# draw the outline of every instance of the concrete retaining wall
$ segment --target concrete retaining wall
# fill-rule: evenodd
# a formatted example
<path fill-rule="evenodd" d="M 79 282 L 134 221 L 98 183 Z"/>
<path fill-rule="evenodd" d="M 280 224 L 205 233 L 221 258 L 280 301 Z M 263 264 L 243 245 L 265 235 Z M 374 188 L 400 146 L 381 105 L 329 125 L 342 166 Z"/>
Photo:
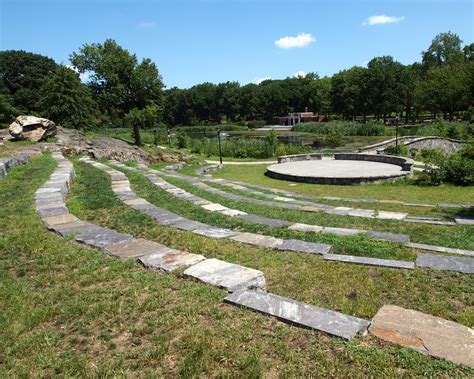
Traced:
<path fill-rule="evenodd" d="M 322 158 L 321 154 L 314 153 L 310 153 L 308 154 L 297 154 L 293 155 L 279 156 L 278 159 L 278 163 L 283 163 L 295 161 L 316 160 L 321 160 Z"/>
<path fill-rule="evenodd" d="M 397 165 L 401 167 L 402 171 L 406 171 L 411 172 L 413 168 L 414 162 L 412 159 L 403 157 L 386 155 L 357 154 L 355 153 L 341 153 L 333 155 L 336 160 L 356 160 L 377 162 Z"/>

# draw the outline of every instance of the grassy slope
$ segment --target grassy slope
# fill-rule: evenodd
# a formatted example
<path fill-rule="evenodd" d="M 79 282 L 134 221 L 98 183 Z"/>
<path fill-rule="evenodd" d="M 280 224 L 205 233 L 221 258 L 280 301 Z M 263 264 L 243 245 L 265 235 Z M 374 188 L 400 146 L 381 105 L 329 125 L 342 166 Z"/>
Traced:
<path fill-rule="evenodd" d="M 200 189 L 181 179 L 166 177 L 167 181 L 204 198 L 224 205 L 233 208 L 257 215 L 296 222 L 325 226 L 355 228 L 367 230 L 384 231 L 404 234 L 408 234 L 413 242 L 425 243 L 450 247 L 474 250 L 474 231 L 472 227 L 459 225 L 453 226 L 444 226 L 408 223 L 401 221 L 371 219 L 355 217 L 347 217 L 314 212 L 306 212 L 258 205 L 245 202 L 233 201 Z M 393 248 L 394 244 L 372 241 L 362 236 L 354 236 L 350 238 L 343 238 L 327 234 L 298 233 L 297 238 L 318 242 L 334 244 L 339 253 L 397 259 L 409 259 L 408 250 L 399 247 L 398 251 Z M 280 236 L 296 237 L 289 230 L 278 230 L 269 233 Z M 171 201 L 162 202 L 166 208 L 171 205 Z M 194 208 L 188 203 L 187 209 L 188 213 Z M 413 250 L 410 257 L 414 257 Z M 227 188 L 223 187 L 227 191 L 231 191 Z M 146 184 L 142 183 L 140 188 Z"/>
<path fill-rule="evenodd" d="M 5 180 L 0 182 L 0 316 L 0 376 L 122 376 L 151 375 L 173 377 L 198 375 L 256 377 L 264 375 L 373 376 L 419 375 L 472 376 L 474 371 L 439 360 L 368 337 L 347 342 L 318 333 L 286 325 L 264 316 L 222 304 L 224 291 L 183 278 L 180 274 L 162 275 L 149 272 L 134 262 L 123 262 L 59 237 L 45 229 L 32 207 L 34 192 L 54 169 L 54 162 L 48 157 L 34 158 L 30 165 L 14 168 Z M 77 176 L 69 206 L 77 213 L 95 222 L 172 245 L 260 268 L 266 272 L 271 291 L 364 317 L 370 317 L 382 303 L 390 303 L 402 305 L 472 325 L 472 297 L 469 292 L 472 284 L 467 276 L 419 271 L 412 273 L 325 263 L 314 256 L 278 253 L 215 241 L 157 226 L 148 218 L 121 204 L 110 191 L 110 180 L 105 173 L 77 164 Z"/>
<path fill-rule="evenodd" d="M 287 181 L 273 179 L 265 176 L 266 165 L 255 165 L 253 166 L 227 166 L 213 173 L 214 177 L 263 185 L 274 188 L 281 189 L 303 194 L 308 194 L 328 196 L 337 196 L 351 198 L 367 198 L 393 200 L 401 200 L 407 202 L 436 204 L 442 203 L 470 204 L 474 203 L 474 187 L 464 187 L 448 185 L 437 186 L 429 186 L 407 185 L 402 182 L 395 183 L 369 184 L 353 186 L 323 185 L 296 183 L 296 185 L 289 185 L 294 183 Z"/>

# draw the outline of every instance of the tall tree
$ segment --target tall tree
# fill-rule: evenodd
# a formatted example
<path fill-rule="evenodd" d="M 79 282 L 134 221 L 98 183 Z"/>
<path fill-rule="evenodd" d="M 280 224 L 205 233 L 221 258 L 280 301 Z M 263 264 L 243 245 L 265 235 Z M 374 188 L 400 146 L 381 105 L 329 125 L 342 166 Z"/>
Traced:
<path fill-rule="evenodd" d="M 64 66 L 59 66 L 54 72 L 48 75 L 40 90 L 40 100 L 38 106 L 42 111 L 42 115 L 67 128 L 84 129 L 89 129 L 94 127 L 94 114 L 96 110 L 96 106 L 86 85 L 81 82 L 78 74 L 71 69 Z"/>
<path fill-rule="evenodd" d="M 102 112 L 107 114 L 110 122 L 116 124 L 121 124 L 128 113 L 135 109 L 134 114 L 129 117 L 135 120 L 148 120 L 143 126 L 150 126 L 148 117 L 150 113 L 155 114 L 157 123 L 162 113 L 162 96 L 163 84 L 162 79 L 154 63 L 148 59 L 144 59 L 139 64 L 135 54 L 132 54 L 117 44 L 114 40 L 108 39 L 102 44 L 92 44 L 81 47 L 79 52 L 72 53 L 70 59 L 73 65 L 81 72 L 88 72 L 90 76 L 89 85 Z M 147 117 L 137 117 L 138 112 L 148 107 L 155 112 L 145 112 Z M 139 129 L 134 129 L 135 143 L 140 144 Z"/>
<path fill-rule="evenodd" d="M 454 33 L 449 32 L 438 34 L 432 41 L 428 49 L 422 53 L 422 63 L 426 73 L 432 67 L 441 67 L 445 65 L 456 64 L 463 61 L 463 53 L 461 49 L 462 41 L 458 35 Z"/>
<path fill-rule="evenodd" d="M 0 92 L 11 100 L 11 105 L 23 112 L 30 113 L 34 113 L 39 111 L 38 104 L 40 97 L 38 89 L 39 89 L 48 75 L 56 69 L 57 65 L 53 59 L 45 56 L 24 51 L 9 50 L 7 51 L 0 51 Z"/>

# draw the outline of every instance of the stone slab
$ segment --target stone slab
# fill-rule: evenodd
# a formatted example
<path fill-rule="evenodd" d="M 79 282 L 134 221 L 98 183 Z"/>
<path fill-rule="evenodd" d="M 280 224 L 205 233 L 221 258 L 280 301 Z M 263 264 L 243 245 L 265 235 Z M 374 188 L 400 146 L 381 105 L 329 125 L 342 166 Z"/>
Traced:
<path fill-rule="evenodd" d="M 202 205 L 201 208 L 213 212 L 218 212 L 230 209 L 220 204 L 215 203 L 211 203 L 211 204 Z"/>
<path fill-rule="evenodd" d="M 232 209 L 228 209 L 220 212 L 221 213 L 228 216 L 234 217 L 239 216 L 246 215 L 247 213 L 238 210 Z"/>
<path fill-rule="evenodd" d="M 321 331 L 331 335 L 350 340 L 358 333 L 365 333 L 369 325 L 369 321 L 358 318 L 293 300 L 269 293 L 265 293 L 254 291 L 239 291 L 228 296 L 223 300 L 228 303 L 245 307 L 277 318 L 285 322 Z"/>
<path fill-rule="evenodd" d="M 48 227 L 60 224 L 64 224 L 79 221 L 79 219 L 73 215 L 69 213 L 66 214 L 44 218 L 43 220 L 47 225 Z"/>
<path fill-rule="evenodd" d="M 377 313 L 372 320 L 369 328 L 369 332 L 377 337 L 390 342 L 411 348 L 420 352 L 424 353 L 456 363 L 474 367 L 474 330 L 463 325 L 437 317 L 425 314 L 418 311 L 406 309 L 392 305 L 384 305 Z"/>
<path fill-rule="evenodd" d="M 369 237 L 380 240 L 390 241 L 394 242 L 405 243 L 409 242 L 410 238 L 408 235 L 385 232 L 369 231 L 368 234 Z"/>
<path fill-rule="evenodd" d="M 76 237 L 75 240 L 81 243 L 102 249 L 109 245 L 111 245 L 127 241 L 132 239 L 132 235 L 117 232 L 111 229 L 96 226 L 93 228 L 87 229 L 80 232 L 79 236 Z"/>
<path fill-rule="evenodd" d="M 110 255 L 115 256 L 121 259 L 132 259 L 149 254 L 163 252 L 167 247 L 158 243 L 151 241 L 143 239 L 131 239 L 120 243 L 109 245 L 104 249 L 106 253 Z"/>
<path fill-rule="evenodd" d="M 377 218 L 379 219 L 398 220 L 404 220 L 407 216 L 409 214 L 405 213 L 398 212 L 380 211 L 378 211 Z"/>
<path fill-rule="evenodd" d="M 431 220 L 423 219 L 408 217 L 404 219 L 406 220 L 404 221 L 415 223 L 428 224 L 433 225 L 437 225 L 452 226 L 457 225 L 455 222 L 445 221 Z"/>
<path fill-rule="evenodd" d="M 258 234 L 252 233 L 248 233 L 244 232 L 230 238 L 231 239 L 238 242 L 254 245 L 267 248 L 275 248 L 283 244 L 283 240 L 281 239 L 270 236 L 266 236 Z"/>
<path fill-rule="evenodd" d="M 412 248 L 430 251 L 434 251 L 443 253 L 447 253 L 454 254 L 470 256 L 474 257 L 474 251 L 451 248 L 431 245 L 415 243 L 407 243 L 406 246 Z"/>
<path fill-rule="evenodd" d="M 125 200 L 124 203 L 127 205 L 139 205 L 150 204 L 149 202 L 144 199 L 140 198 L 138 198 L 136 199 Z"/>
<path fill-rule="evenodd" d="M 455 221 L 457 224 L 466 225 L 474 225 L 474 218 L 462 217 L 454 217 Z"/>
<path fill-rule="evenodd" d="M 351 216 L 369 218 L 373 218 L 374 214 L 374 212 L 373 210 L 365 209 L 354 209 L 348 213 Z"/>
<path fill-rule="evenodd" d="M 244 220 L 259 224 L 271 226 L 276 227 L 284 227 L 292 224 L 291 223 L 291 222 L 283 220 L 278 220 L 250 214 L 246 214 L 244 215 L 240 215 L 239 217 Z"/>
<path fill-rule="evenodd" d="M 185 275 L 192 277 L 204 282 L 224 289 L 230 292 L 234 292 L 239 290 L 256 289 L 265 290 L 266 283 L 264 275 L 261 271 L 230 263 L 212 258 L 214 259 L 207 259 L 191 267 L 184 271 Z"/>
<path fill-rule="evenodd" d="M 312 212 L 319 212 L 324 211 L 324 208 L 320 207 L 312 206 L 305 206 L 301 208 L 303 211 Z"/>
<path fill-rule="evenodd" d="M 300 223 L 296 223 L 292 225 L 287 228 L 294 231 L 303 232 L 311 232 L 318 233 L 322 232 L 324 228 L 320 226 L 314 225 L 304 224 Z"/>
<path fill-rule="evenodd" d="M 201 228 L 191 231 L 194 233 L 205 236 L 210 238 L 214 238 L 219 239 L 231 237 L 238 235 L 238 232 L 235 232 L 227 229 L 209 226 L 207 227 Z"/>
<path fill-rule="evenodd" d="M 65 215 L 69 213 L 69 210 L 64 206 L 60 206 L 60 207 L 37 209 L 37 213 L 39 214 L 42 219 L 52 217 L 54 216 Z"/>
<path fill-rule="evenodd" d="M 416 263 L 416 267 L 428 268 L 436 270 L 444 270 L 453 271 L 470 274 L 474 274 L 474 258 L 457 257 L 440 255 L 432 254 L 417 254 Z"/>
<path fill-rule="evenodd" d="M 326 260 L 357 264 L 378 266 L 401 269 L 414 269 L 416 265 L 412 262 L 393 260 L 374 258 L 363 257 L 347 255 L 332 254 L 328 254 L 324 256 L 325 261 Z"/>
<path fill-rule="evenodd" d="M 53 230 L 63 237 L 66 237 L 73 234 L 78 234 L 88 229 L 92 229 L 96 226 L 95 225 L 85 221 L 76 221 L 78 222 L 74 222 L 54 225 L 47 228 Z"/>
<path fill-rule="evenodd" d="M 201 255 L 188 253 L 186 252 L 168 248 L 165 248 L 163 251 L 146 255 L 139 258 L 139 262 L 152 271 L 170 272 L 175 270 L 194 265 L 206 259 L 205 257 Z"/>
<path fill-rule="evenodd" d="M 324 227 L 322 231 L 323 233 L 334 234 L 340 236 L 350 236 L 360 234 L 365 232 L 365 231 L 357 229 L 342 228 L 332 227 Z"/>
<path fill-rule="evenodd" d="M 207 225 L 200 222 L 192 220 L 186 220 L 173 224 L 173 227 L 182 230 L 190 231 L 201 228 L 205 228 L 206 226 Z"/>
<path fill-rule="evenodd" d="M 329 253 L 333 247 L 331 245 L 304 241 L 298 240 L 290 239 L 288 240 L 283 240 L 283 243 L 275 247 L 277 248 L 275 249 L 282 250 L 300 252 L 312 254 L 316 254 L 323 255 Z"/>

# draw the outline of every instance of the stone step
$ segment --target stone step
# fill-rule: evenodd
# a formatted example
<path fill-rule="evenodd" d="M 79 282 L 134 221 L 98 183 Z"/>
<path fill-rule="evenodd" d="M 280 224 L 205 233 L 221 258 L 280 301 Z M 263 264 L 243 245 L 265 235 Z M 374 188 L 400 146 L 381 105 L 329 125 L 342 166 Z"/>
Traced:
<path fill-rule="evenodd" d="M 283 244 L 283 240 L 281 239 L 270 236 L 266 236 L 258 234 L 252 233 L 248 233 L 244 232 L 230 238 L 235 241 L 252 245 L 268 248 L 275 248 L 280 245 Z"/>
<path fill-rule="evenodd" d="M 296 301 L 291 299 L 268 293 L 247 290 L 236 292 L 226 297 L 224 301 L 231 304 L 245 307 L 277 318 L 285 322 L 321 331 L 331 335 L 350 340 L 358 333 L 365 333 L 369 325 L 369 321 Z"/>
<path fill-rule="evenodd" d="M 425 314 L 418 311 L 406 309 L 392 305 L 384 305 L 377 313 L 372 320 L 369 328 L 369 332 L 377 337 L 393 343 L 408 347 L 418 351 L 435 357 L 442 358 L 455 363 L 474 367 L 474 330 L 460 324 L 437 317 Z"/>
<path fill-rule="evenodd" d="M 155 242 L 142 239 L 136 239 L 132 238 L 134 239 L 124 241 L 119 243 L 106 246 L 103 250 L 108 254 L 117 257 L 121 259 L 132 259 L 140 257 L 149 254 L 161 252 L 168 247 Z"/>
<path fill-rule="evenodd" d="M 207 226 L 205 227 L 196 229 L 192 231 L 193 233 L 205 236 L 206 237 L 219 239 L 232 237 L 238 235 L 239 233 L 227 229 L 216 227 L 211 226 Z"/>
<path fill-rule="evenodd" d="M 473 256 L 474 258 L 474 251 L 468 250 L 464 250 L 460 249 L 443 247 L 439 246 L 430 245 L 417 243 L 411 243 L 411 242 L 406 244 L 407 247 L 423 250 L 440 252 L 443 253 L 457 254 L 458 255 Z"/>
<path fill-rule="evenodd" d="M 416 265 L 412 262 L 393 260 L 374 258 L 363 257 L 347 255 L 331 254 L 327 254 L 323 256 L 325 260 L 326 260 L 357 264 L 378 266 L 401 269 L 414 269 Z"/>
<path fill-rule="evenodd" d="M 149 254 L 139 258 L 139 262 L 149 269 L 153 271 L 169 272 L 186 267 L 194 265 L 206 259 L 204 256 L 190 253 L 165 247 L 164 249 L 159 252 Z"/>
<path fill-rule="evenodd" d="M 239 265 L 226 262 L 214 258 L 212 259 L 207 259 L 190 267 L 184 271 L 185 275 L 192 277 L 204 282 L 224 289 L 230 292 L 234 292 L 239 290 L 256 289 L 265 290 L 266 283 L 264 275 L 261 271 L 249 268 Z"/>
<path fill-rule="evenodd" d="M 290 240 L 283 240 L 283 243 L 277 246 L 276 245 L 276 249 L 280 250 L 300 252 L 305 253 L 322 255 L 327 254 L 332 250 L 332 246 L 327 244 L 308 242 L 299 240 L 288 239 Z"/>
<path fill-rule="evenodd" d="M 96 226 L 89 228 L 82 231 L 80 233 L 75 239 L 76 241 L 90 246 L 99 248 L 103 249 L 109 245 L 111 245 L 127 241 L 132 239 L 132 235 L 117 232 L 111 229 Z"/>
<path fill-rule="evenodd" d="M 444 270 L 453 271 L 470 274 L 474 274 L 474 258 L 460 257 L 448 256 L 432 254 L 417 254 L 416 263 L 416 267 L 428 268 L 436 270 Z"/>

